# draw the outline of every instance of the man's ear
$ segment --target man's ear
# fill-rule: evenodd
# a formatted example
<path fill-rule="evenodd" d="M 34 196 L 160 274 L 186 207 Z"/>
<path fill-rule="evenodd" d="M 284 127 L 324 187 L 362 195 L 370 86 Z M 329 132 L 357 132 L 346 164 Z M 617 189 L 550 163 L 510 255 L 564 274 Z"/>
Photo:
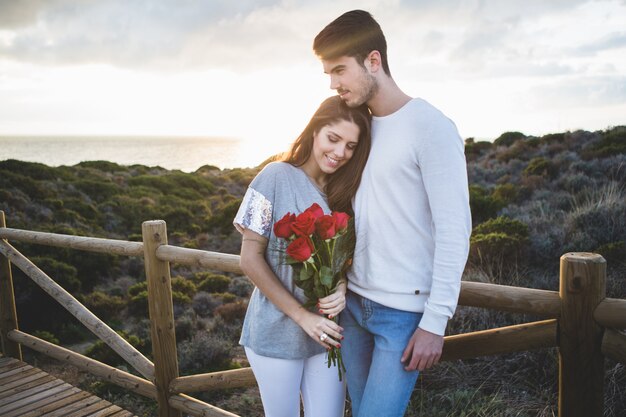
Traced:
<path fill-rule="evenodd" d="M 367 56 L 364 63 L 365 67 L 369 69 L 372 73 L 378 72 L 382 66 L 382 62 L 380 52 L 377 50 L 372 50 Z"/>

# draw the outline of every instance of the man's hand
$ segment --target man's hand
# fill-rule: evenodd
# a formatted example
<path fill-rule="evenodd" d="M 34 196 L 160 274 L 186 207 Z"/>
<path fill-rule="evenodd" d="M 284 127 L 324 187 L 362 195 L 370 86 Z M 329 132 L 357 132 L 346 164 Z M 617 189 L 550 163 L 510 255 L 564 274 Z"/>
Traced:
<path fill-rule="evenodd" d="M 418 327 L 409 341 L 400 360 L 405 364 L 405 371 L 413 371 L 417 370 L 422 371 L 429 368 L 438 363 L 441 356 L 444 340 L 443 336 L 437 335 L 419 328 Z"/>

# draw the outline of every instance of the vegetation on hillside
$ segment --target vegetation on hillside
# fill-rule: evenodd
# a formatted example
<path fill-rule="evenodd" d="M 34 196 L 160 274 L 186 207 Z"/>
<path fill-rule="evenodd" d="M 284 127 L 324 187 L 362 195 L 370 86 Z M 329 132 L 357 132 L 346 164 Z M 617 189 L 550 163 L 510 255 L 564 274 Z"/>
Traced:
<path fill-rule="evenodd" d="M 576 131 L 532 137 L 519 132 L 506 132 L 493 142 L 466 141 L 473 227 L 470 256 L 463 279 L 558 291 L 559 256 L 570 251 L 601 253 L 608 261 L 607 296 L 626 299 L 626 127 L 622 126 L 598 132 Z M 221 170 L 207 165 L 191 173 L 137 165 L 123 166 L 101 160 L 54 168 L 40 164 L 6 160 L 0 162 L 0 209 L 6 213 L 8 227 L 50 232 L 141 241 L 141 222 L 159 218 L 167 221 L 169 243 L 184 247 L 232 253 L 239 253 L 240 237 L 231 224 L 247 186 L 259 168 Z M 546 350 L 442 364 L 422 374 L 411 401 L 409 416 L 553 416 L 556 411 L 556 352 Z M 247 299 L 253 287 L 245 277 L 174 265 L 172 271 L 179 363 L 182 375 L 245 366 L 245 358 L 237 343 Z M 146 355 L 151 356 L 145 279 L 142 259 L 81 252 L 15 242 L 14 246 Z M 20 328 L 62 345 L 87 346 L 86 354 L 116 366 L 125 366 L 109 348 L 92 338 L 65 310 L 14 268 L 14 280 Z M 515 324 L 537 319 L 532 317 L 460 307 L 448 328 L 451 334 Z M 262 415 L 258 393 L 252 389 L 204 394 L 202 398 L 243 416 Z M 606 416 L 626 415 L 626 369 L 607 359 Z M 128 403 L 129 408 L 150 416 L 150 403 L 137 402 L 112 386 L 89 379 L 84 383 L 103 397 Z"/>

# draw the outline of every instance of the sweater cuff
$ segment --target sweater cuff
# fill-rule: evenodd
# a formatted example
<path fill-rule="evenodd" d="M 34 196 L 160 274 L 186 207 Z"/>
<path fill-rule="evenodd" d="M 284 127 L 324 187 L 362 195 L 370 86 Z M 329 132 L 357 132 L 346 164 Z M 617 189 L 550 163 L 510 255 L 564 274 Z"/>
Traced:
<path fill-rule="evenodd" d="M 423 315 L 418 327 L 422 329 L 437 335 L 444 336 L 447 323 L 449 319 L 446 315 L 440 314 L 433 311 L 426 307 L 424 311 Z"/>

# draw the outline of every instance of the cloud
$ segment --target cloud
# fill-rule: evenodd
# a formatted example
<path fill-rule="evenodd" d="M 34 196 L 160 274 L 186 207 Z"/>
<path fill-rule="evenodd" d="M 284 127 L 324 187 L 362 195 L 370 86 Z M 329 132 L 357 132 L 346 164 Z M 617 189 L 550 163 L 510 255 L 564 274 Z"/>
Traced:
<path fill-rule="evenodd" d="M 604 36 L 600 39 L 596 41 L 585 44 L 574 49 L 574 52 L 580 55 L 592 56 L 603 51 L 615 49 L 626 48 L 626 32 L 615 32 Z"/>
<path fill-rule="evenodd" d="M 252 42 L 280 35 L 268 33 L 268 28 L 259 29 L 255 16 L 263 15 L 259 12 L 265 10 L 271 13 L 280 2 L 276 0 L 255 1 L 249 0 L 233 2 L 228 0 L 215 1 L 185 0 L 174 3 L 165 1 L 157 2 L 147 0 L 132 2 L 121 0 L 97 1 L 56 0 L 48 1 L 22 0 L 15 3 L 2 1 L 0 27 L 12 36 L 4 36 L 5 41 L 0 44 L 0 56 L 14 60 L 53 65 L 93 63 L 105 63 L 122 67 L 184 68 L 189 65 L 218 66 L 228 60 L 228 47 L 233 47 L 232 55 L 243 54 Z M 226 59 L 213 53 L 217 49 L 221 49 Z"/>
<path fill-rule="evenodd" d="M 554 106 L 566 108 L 583 107 L 590 107 L 609 106 L 622 104 L 626 104 L 626 77 L 622 75 L 616 76 L 602 76 L 582 77 L 572 78 L 554 83 L 536 86 L 532 89 L 531 94 L 537 102 L 544 106 Z"/>

